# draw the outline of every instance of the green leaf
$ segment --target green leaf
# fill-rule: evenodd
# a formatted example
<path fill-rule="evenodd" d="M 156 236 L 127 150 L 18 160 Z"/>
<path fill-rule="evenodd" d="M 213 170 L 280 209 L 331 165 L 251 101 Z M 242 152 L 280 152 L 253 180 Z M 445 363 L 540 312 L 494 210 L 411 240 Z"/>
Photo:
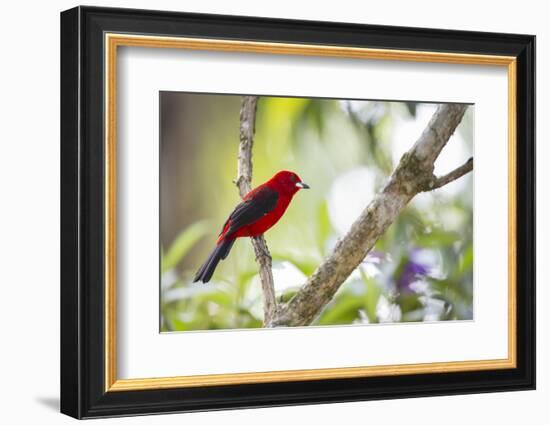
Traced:
<path fill-rule="evenodd" d="M 285 253 L 275 252 L 277 253 L 272 253 L 272 259 L 275 261 L 287 261 L 291 263 L 303 273 L 307 276 L 311 275 L 314 272 L 318 265 L 318 261 L 308 258 L 298 258 L 294 255 Z"/>
<path fill-rule="evenodd" d="M 400 294 L 397 298 L 397 303 L 400 307 L 403 314 L 405 314 L 423 308 L 423 306 L 419 299 L 418 295 L 414 293 L 409 294 Z"/>
<path fill-rule="evenodd" d="M 234 300 L 232 294 L 220 291 L 208 293 L 201 294 L 197 294 L 196 297 L 195 302 L 202 302 L 206 304 L 208 302 L 212 302 L 224 307 L 231 308 L 234 304 Z"/>
<path fill-rule="evenodd" d="M 409 114 L 412 118 L 416 118 L 417 112 L 417 103 L 410 102 L 406 102 L 405 105 Z"/>
<path fill-rule="evenodd" d="M 180 233 L 166 252 L 161 258 L 161 268 L 163 273 L 170 269 L 175 267 L 185 256 L 196 243 L 210 231 L 210 228 L 207 221 L 200 221 L 194 223 L 185 229 Z"/>
<path fill-rule="evenodd" d="M 331 234 L 332 228 L 329 216 L 327 201 L 321 203 L 318 209 L 317 216 L 317 233 L 316 235 L 318 247 L 321 253 L 324 253 L 325 248 L 327 240 Z"/>
<path fill-rule="evenodd" d="M 469 245 L 466 249 L 464 253 L 462 258 L 460 259 L 458 268 L 457 268 L 460 275 L 464 274 L 466 272 L 471 270 L 473 266 L 473 249 L 472 245 Z"/>
<path fill-rule="evenodd" d="M 317 325 L 326 325 L 349 324 L 358 317 L 358 310 L 364 306 L 364 301 L 362 297 L 357 297 L 350 294 L 343 294 L 336 297 L 333 303 L 329 304 L 318 320 Z"/>
<path fill-rule="evenodd" d="M 432 247 L 439 248 L 451 245 L 457 241 L 461 239 L 459 234 L 455 232 L 451 232 L 445 231 L 441 229 L 435 228 L 430 233 L 426 233 L 419 236 L 417 240 L 418 246 L 428 248 Z"/>
<path fill-rule="evenodd" d="M 366 294 L 365 307 L 366 313 L 371 323 L 377 322 L 376 309 L 378 302 L 380 296 L 382 292 L 381 288 L 379 287 L 373 279 L 368 278 L 361 268 L 359 268 L 360 272 L 361 278 L 365 284 L 367 289 Z"/>

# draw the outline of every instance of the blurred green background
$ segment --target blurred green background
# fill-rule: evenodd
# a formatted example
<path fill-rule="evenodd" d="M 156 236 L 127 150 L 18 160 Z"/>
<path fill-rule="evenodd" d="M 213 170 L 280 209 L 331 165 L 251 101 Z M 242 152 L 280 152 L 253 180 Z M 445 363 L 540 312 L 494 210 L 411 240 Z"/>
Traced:
<path fill-rule="evenodd" d="M 259 185 L 281 169 L 292 170 L 311 186 L 311 190 L 298 192 L 282 220 L 265 234 L 273 259 L 273 271 L 277 295 L 282 301 L 290 299 L 385 182 L 400 158 L 421 134 L 438 105 L 423 103 L 268 97 L 261 97 L 258 104 L 253 161 L 253 186 Z M 250 242 L 245 239 L 238 240 L 228 258 L 219 265 L 209 284 L 191 283 L 194 274 L 213 248 L 222 225 L 240 199 L 235 184 L 239 130 L 240 96 L 161 92 L 160 210 L 161 254 L 161 331 L 179 331 L 262 327 L 262 298 L 257 267 Z M 457 320 L 473 319 L 473 215 L 473 177 L 472 173 L 438 190 L 417 195 L 340 289 L 313 325 L 334 325 L 366 323 Z M 469 107 L 464 119 L 436 163 L 436 174 L 446 173 L 464 163 L 473 153 L 473 107 Z"/>

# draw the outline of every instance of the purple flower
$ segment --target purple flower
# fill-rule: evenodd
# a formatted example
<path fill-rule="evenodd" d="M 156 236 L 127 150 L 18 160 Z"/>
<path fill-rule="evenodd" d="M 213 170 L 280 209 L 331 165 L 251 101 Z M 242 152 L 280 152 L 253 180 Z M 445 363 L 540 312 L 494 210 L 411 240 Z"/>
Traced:
<path fill-rule="evenodd" d="M 431 268 L 427 265 L 420 262 L 414 261 L 414 253 L 410 253 L 409 257 L 397 282 L 397 289 L 399 292 L 403 292 L 407 293 L 414 292 L 411 287 L 411 284 L 421 279 L 430 274 Z"/>

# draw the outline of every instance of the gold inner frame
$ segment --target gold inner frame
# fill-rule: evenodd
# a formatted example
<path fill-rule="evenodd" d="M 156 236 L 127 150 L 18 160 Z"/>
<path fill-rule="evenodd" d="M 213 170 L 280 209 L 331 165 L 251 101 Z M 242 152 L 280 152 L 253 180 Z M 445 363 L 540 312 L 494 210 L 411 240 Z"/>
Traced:
<path fill-rule="evenodd" d="M 120 391 L 277 382 L 412 374 L 505 369 L 516 367 L 516 154 L 516 57 L 504 56 L 347 47 L 226 40 L 168 37 L 106 33 L 105 41 L 105 225 L 105 391 Z M 316 369 L 165 377 L 161 378 L 117 379 L 116 366 L 117 359 L 116 292 L 116 207 L 116 150 L 117 48 L 120 46 L 239 52 L 384 60 L 418 62 L 503 66 L 507 68 L 508 76 L 508 357 L 504 359 L 444 362 Z"/>

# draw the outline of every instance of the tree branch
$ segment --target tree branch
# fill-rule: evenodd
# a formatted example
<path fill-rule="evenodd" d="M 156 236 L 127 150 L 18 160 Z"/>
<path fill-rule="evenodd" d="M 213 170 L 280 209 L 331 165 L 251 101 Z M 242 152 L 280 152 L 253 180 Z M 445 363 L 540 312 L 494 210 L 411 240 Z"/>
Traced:
<path fill-rule="evenodd" d="M 385 187 L 374 198 L 352 225 L 347 234 L 338 242 L 329 256 L 324 260 L 292 299 L 285 306 L 279 306 L 277 314 L 268 326 L 302 326 L 310 324 L 330 301 L 340 286 L 360 264 L 379 238 L 393 222 L 410 200 L 419 192 L 432 189 L 435 183 L 433 173 L 435 161 L 460 122 L 467 108 L 466 105 L 445 104 L 439 107 L 432 117 L 426 128 L 414 145 L 401 159 Z"/>
<path fill-rule="evenodd" d="M 461 177 L 469 172 L 473 170 L 473 158 L 469 158 L 467 162 L 462 165 L 451 172 L 443 176 L 438 177 L 433 179 L 433 186 L 431 186 L 429 190 L 437 189 Z"/>
<path fill-rule="evenodd" d="M 237 177 L 235 183 L 239 189 L 240 196 L 243 197 L 251 190 L 252 172 L 252 152 L 258 96 L 243 96 L 241 101 L 240 118 L 240 139 L 237 170 Z M 269 327 L 274 318 L 277 308 L 273 277 L 272 272 L 272 260 L 265 239 L 262 235 L 251 239 L 259 269 L 264 301 L 264 326 Z"/>

